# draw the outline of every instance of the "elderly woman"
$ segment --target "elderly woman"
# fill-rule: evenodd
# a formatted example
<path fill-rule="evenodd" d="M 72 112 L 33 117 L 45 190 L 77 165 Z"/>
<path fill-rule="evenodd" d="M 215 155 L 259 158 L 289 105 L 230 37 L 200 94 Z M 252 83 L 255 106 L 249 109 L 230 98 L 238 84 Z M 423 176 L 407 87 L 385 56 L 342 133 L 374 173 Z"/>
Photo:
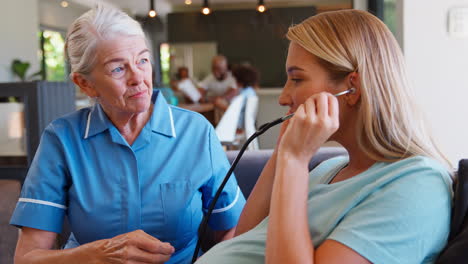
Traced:
<path fill-rule="evenodd" d="M 54 121 L 45 129 L 41 142 L 29 171 L 18 203 L 10 223 L 21 228 L 14 263 L 186 263 L 190 261 L 197 239 L 197 229 L 203 215 L 203 209 L 207 208 L 229 167 L 227 159 L 211 125 L 201 115 L 168 105 L 160 93 L 153 93 L 150 55 L 141 26 L 124 13 L 116 9 L 99 5 L 76 20 L 69 30 L 66 42 L 66 50 L 72 70 L 71 79 L 89 96 L 96 99 L 96 104 Z M 233 177 L 216 206 L 210 225 L 220 240 L 231 236 L 245 201 Z M 73 235 L 64 250 L 52 250 L 57 234 L 61 232 L 63 220 L 66 215 L 69 221 Z"/>
<path fill-rule="evenodd" d="M 415 107 L 406 80 L 402 54 L 392 34 L 380 20 L 365 11 L 347 10 L 319 14 L 289 29 L 287 36 L 291 40 L 286 65 L 288 79 L 279 100 L 280 104 L 289 107 L 294 116 L 289 123 L 284 124 L 276 150 L 264 169 L 244 209 L 233 239 L 220 243 L 205 254 L 197 263 L 303 263 L 351 264 L 364 263 L 433 263 L 445 244 L 448 236 L 451 206 L 451 178 L 442 155 L 434 144 Z M 307 163 L 326 140 L 335 140 L 347 149 L 349 156 L 327 160 L 309 173 Z M 332 95 L 352 88 L 354 92 L 338 98 Z"/>

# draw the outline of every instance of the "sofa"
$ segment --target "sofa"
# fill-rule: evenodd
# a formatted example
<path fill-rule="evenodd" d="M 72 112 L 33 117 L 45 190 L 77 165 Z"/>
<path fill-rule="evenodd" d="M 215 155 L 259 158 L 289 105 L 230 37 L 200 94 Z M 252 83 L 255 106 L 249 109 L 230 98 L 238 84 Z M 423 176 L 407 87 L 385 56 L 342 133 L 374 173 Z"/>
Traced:
<path fill-rule="evenodd" d="M 266 150 L 246 151 L 243 155 L 234 171 L 237 180 L 240 188 L 246 198 L 249 196 L 264 166 L 272 154 L 273 150 Z M 314 155 L 309 164 L 309 171 L 316 167 L 321 161 L 340 155 L 347 155 L 346 149 L 339 147 L 323 147 Z M 231 164 L 235 159 L 239 151 L 227 151 L 227 157 Z"/>
<path fill-rule="evenodd" d="M 459 163 L 457 174 L 457 180 L 453 186 L 454 192 L 450 233 L 447 245 L 439 257 L 435 264 L 464 264 L 468 263 L 468 188 L 468 159 L 461 159 Z"/>
<path fill-rule="evenodd" d="M 18 235 L 18 229 L 14 227 L 9 225 L 9 220 L 18 200 L 20 193 L 20 182 L 15 180 L 4 180 L 0 179 L 0 264 L 12 264 L 13 260 L 14 252 Z"/>

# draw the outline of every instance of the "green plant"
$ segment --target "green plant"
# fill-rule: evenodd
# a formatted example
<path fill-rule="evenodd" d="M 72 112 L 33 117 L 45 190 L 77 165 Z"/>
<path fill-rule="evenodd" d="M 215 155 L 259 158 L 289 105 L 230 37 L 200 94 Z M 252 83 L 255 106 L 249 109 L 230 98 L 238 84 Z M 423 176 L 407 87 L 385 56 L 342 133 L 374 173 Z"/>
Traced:
<path fill-rule="evenodd" d="M 18 77 L 21 81 L 28 81 L 40 79 L 41 78 L 36 78 L 42 76 L 42 72 L 41 70 L 29 76 L 26 75 L 27 72 L 30 66 L 30 63 L 26 61 L 22 61 L 18 59 L 14 59 L 11 64 L 11 69 L 14 75 Z"/>

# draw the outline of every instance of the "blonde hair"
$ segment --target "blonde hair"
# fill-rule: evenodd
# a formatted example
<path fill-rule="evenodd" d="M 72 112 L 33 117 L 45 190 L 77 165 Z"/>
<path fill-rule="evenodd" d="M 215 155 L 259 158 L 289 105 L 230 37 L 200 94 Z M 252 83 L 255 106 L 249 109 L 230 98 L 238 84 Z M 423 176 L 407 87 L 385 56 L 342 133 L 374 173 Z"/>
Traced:
<path fill-rule="evenodd" d="M 109 39 L 117 35 L 136 36 L 142 36 L 146 40 L 145 35 L 140 24 L 122 11 L 108 5 L 98 4 L 92 9 L 82 15 L 73 22 L 68 31 L 65 44 L 65 51 L 66 57 L 71 66 L 71 72 L 77 72 L 85 75 L 91 72 L 95 64 L 96 54 L 96 50 L 98 42 L 105 39 Z"/>
<path fill-rule="evenodd" d="M 422 114 L 415 104 L 407 79 L 403 55 L 393 35 L 382 21 L 367 12 L 356 10 L 340 10 L 342 11 L 325 12 L 307 19 L 300 24 L 289 28 L 287 35 L 288 39 L 298 44 L 317 57 L 322 66 L 328 71 L 331 80 L 339 81 L 344 79 L 349 73 L 355 72 L 359 74 L 361 86 L 361 97 L 359 106 L 356 139 L 359 146 L 369 158 L 379 161 L 394 161 L 416 155 L 422 155 L 436 159 L 449 166 L 449 162 L 434 143 L 423 121 Z"/>

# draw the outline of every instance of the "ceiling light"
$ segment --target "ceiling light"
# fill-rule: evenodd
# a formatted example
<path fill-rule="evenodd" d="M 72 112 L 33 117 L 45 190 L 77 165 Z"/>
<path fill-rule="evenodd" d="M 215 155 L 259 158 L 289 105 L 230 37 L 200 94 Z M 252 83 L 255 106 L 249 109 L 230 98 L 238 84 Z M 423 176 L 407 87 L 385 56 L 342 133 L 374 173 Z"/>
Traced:
<path fill-rule="evenodd" d="M 210 8 L 206 7 L 205 6 L 202 10 L 202 13 L 205 15 L 209 15 L 211 12 Z"/>
<path fill-rule="evenodd" d="M 153 18 L 157 16 L 157 12 L 154 10 L 150 10 L 148 14 L 149 16 L 149 17 Z"/>
<path fill-rule="evenodd" d="M 203 13 L 201 14 L 208 15 L 212 12 L 211 11 L 209 7 L 208 0 L 204 0 L 204 2 L 201 12 Z"/>
<path fill-rule="evenodd" d="M 257 11 L 261 13 L 265 12 L 266 10 L 266 8 L 264 4 L 264 0 L 259 0 L 257 7 Z"/>
<path fill-rule="evenodd" d="M 65 8 L 69 6 L 69 3 L 67 1 L 63 1 L 60 3 L 63 8 Z"/>
<path fill-rule="evenodd" d="M 155 0 L 149 0 L 150 2 L 150 11 L 148 12 L 148 16 L 152 18 L 156 17 L 157 16 L 157 12 L 155 10 Z"/>
<path fill-rule="evenodd" d="M 192 4 L 192 0 L 185 0 L 185 4 L 187 5 L 191 5 Z"/>

